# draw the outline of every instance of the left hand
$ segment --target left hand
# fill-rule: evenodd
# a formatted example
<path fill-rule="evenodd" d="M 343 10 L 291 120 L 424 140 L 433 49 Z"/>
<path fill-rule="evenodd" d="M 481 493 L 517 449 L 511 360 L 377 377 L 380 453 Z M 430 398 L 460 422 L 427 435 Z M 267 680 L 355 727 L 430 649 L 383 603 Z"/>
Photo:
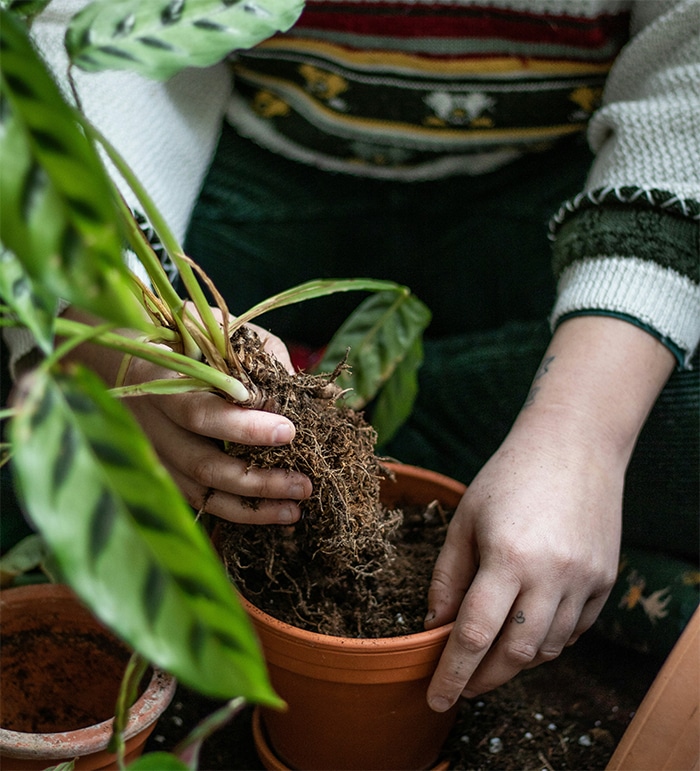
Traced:
<path fill-rule="evenodd" d="M 620 533 L 623 463 L 607 465 L 586 454 L 586 447 L 575 447 L 558 437 L 546 447 L 543 436 L 512 434 L 469 486 L 450 524 L 446 540 L 435 566 L 428 605 L 434 615 L 425 626 L 438 626 L 456 617 L 455 625 L 431 684 L 427 700 L 437 712 L 449 708 L 461 694 L 470 697 L 498 687 L 523 669 L 556 658 L 565 646 L 574 642 L 596 619 L 616 579 Z"/>
<path fill-rule="evenodd" d="M 425 625 L 428 629 L 457 619 L 428 690 L 428 702 L 437 712 L 450 708 L 461 695 L 474 696 L 501 685 L 523 669 L 554 658 L 592 624 L 602 608 L 616 578 L 621 528 L 622 491 L 626 467 L 645 419 L 672 370 L 675 358 L 657 339 L 629 322 L 609 317 L 581 316 L 562 322 L 553 337 L 523 409 L 501 447 L 473 480 L 458 506 L 434 570 Z"/>

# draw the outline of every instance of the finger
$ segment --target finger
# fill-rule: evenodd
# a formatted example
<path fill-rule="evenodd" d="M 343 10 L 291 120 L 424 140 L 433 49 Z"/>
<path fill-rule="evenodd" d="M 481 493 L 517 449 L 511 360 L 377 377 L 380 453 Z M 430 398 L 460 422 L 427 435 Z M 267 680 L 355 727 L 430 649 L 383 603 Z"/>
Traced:
<path fill-rule="evenodd" d="M 460 523 L 453 520 L 448 535 L 435 563 L 428 592 L 428 608 L 424 623 L 426 629 L 434 628 L 449 622 L 456 617 L 465 595 L 476 573 L 477 567 L 477 558 L 469 542 L 469 537 Z"/>
<path fill-rule="evenodd" d="M 169 464 L 181 474 L 188 477 L 201 487 L 239 496 L 267 499 L 284 499 L 303 500 L 311 496 L 312 488 L 310 480 L 300 472 L 282 469 L 249 469 L 244 460 L 233 458 L 222 451 L 213 443 L 188 433 L 187 440 L 180 444 L 177 455 L 168 458 Z"/>
<path fill-rule="evenodd" d="M 509 612 L 501 631 L 500 637 L 481 662 L 470 679 L 463 693 L 468 698 L 491 690 L 508 681 L 523 669 L 533 666 L 546 660 L 542 655 L 543 647 L 549 643 L 552 658 L 559 654 L 575 625 L 575 618 L 571 619 L 566 630 L 563 624 L 555 627 L 555 634 L 552 635 L 553 624 L 558 615 L 560 604 L 557 597 L 553 603 L 550 597 L 539 597 L 531 592 L 525 592 L 518 596 Z"/>
<path fill-rule="evenodd" d="M 194 433 L 204 436 L 249 445 L 274 446 L 287 444 L 293 440 L 295 433 L 294 424 L 286 418 L 276 414 L 247 408 L 232 404 L 213 394 L 190 393 L 172 396 L 158 400 L 158 408 L 176 424 Z"/>
<path fill-rule="evenodd" d="M 428 689 L 428 702 L 431 708 L 438 712 L 444 712 L 456 702 L 479 664 L 493 644 L 519 592 L 519 584 L 515 579 L 502 574 L 480 569 L 463 601 L 452 631 Z"/>
<path fill-rule="evenodd" d="M 298 503 L 289 500 L 249 499 L 217 490 L 208 489 L 201 486 L 174 470 L 169 470 L 174 480 L 192 507 L 198 511 L 203 511 L 226 520 L 240 524 L 255 524 L 259 525 L 274 524 L 292 524 L 300 519 L 301 513 Z"/>

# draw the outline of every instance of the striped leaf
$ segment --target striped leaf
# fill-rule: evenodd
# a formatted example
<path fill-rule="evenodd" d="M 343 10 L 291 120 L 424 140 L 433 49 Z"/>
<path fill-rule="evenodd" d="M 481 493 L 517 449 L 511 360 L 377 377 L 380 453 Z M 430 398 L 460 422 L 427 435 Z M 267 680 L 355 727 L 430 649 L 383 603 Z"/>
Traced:
<path fill-rule="evenodd" d="M 30 20 L 37 15 L 48 5 L 51 0 L 0 0 L 0 7 L 9 10 L 14 14 L 23 18 Z"/>
<path fill-rule="evenodd" d="M 10 13 L 0 8 L 0 45 L 2 52 L 0 81 L 0 242 L 15 254 L 40 290 L 60 297 L 119 324 L 138 325 L 140 316 L 130 288 L 131 276 L 123 262 L 115 199 L 111 183 L 94 148 L 79 128 L 74 111 L 63 99 L 58 88 L 30 42 L 25 27 Z"/>
<path fill-rule="evenodd" d="M 13 253 L 0 247 L 0 299 L 11 311 L 19 322 L 30 330 L 41 350 L 48 354 L 53 349 L 53 334 L 55 307 L 56 303 L 36 286 L 19 261 Z"/>
<path fill-rule="evenodd" d="M 66 39 L 66 46 L 72 61 L 83 69 L 94 71 L 109 69 L 130 70 L 155 79 L 167 79 L 186 67 L 211 65 L 221 60 L 233 51 L 252 47 L 278 31 L 287 29 L 296 21 L 303 7 L 303 0 L 96 0 L 75 16 L 70 25 Z"/>
<path fill-rule="evenodd" d="M 278 703 L 266 676 L 265 667 L 246 616 L 209 541 L 128 410 L 111 397 L 99 379 L 87 370 L 77 369 L 69 376 L 39 371 L 11 429 L 16 480 L 29 514 L 55 555 L 64 578 L 102 620 L 148 660 L 171 673 L 188 686 L 218 699 L 240 695 L 255 702 Z"/>
<path fill-rule="evenodd" d="M 343 389 L 353 389 L 345 399 L 349 406 L 359 409 L 367 405 L 395 375 L 397 381 L 391 384 L 391 398 L 388 391 L 382 406 L 383 431 L 395 430 L 410 412 L 415 396 L 415 374 L 422 361 L 422 334 L 431 319 L 430 311 L 418 298 L 407 292 L 384 291 L 370 296 L 350 315 L 332 338 L 317 369 L 331 372 L 349 348 L 348 362 L 350 370 L 341 374 L 336 383 Z"/>

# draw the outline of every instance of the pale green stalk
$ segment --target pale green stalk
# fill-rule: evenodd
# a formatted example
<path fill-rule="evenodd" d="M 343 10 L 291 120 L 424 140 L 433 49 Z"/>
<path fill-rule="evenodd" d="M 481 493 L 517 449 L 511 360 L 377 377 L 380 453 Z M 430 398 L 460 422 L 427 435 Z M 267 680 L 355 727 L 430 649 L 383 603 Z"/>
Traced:
<path fill-rule="evenodd" d="M 51 360 L 56 359 L 65 354 L 67 346 L 74 347 L 84 341 L 91 340 L 98 344 L 148 361 L 156 365 L 206 383 L 214 390 L 220 391 L 228 395 L 237 402 L 246 402 L 250 396 L 244 385 L 234 378 L 206 364 L 174 351 L 145 342 L 129 338 L 111 331 L 109 326 L 95 327 L 64 318 L 57 318 L 56 323 L 56 334 L 70 339 L 56 351 Z M 41 366 L 48 366 L 46 361 Z"/>

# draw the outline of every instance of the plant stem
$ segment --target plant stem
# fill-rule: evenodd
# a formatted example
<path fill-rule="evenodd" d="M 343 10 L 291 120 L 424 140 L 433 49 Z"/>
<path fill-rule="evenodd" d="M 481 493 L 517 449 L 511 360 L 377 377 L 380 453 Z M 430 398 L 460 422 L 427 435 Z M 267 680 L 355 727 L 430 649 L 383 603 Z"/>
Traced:
<path fill-rule="evenodd" d="M 96 343 L 121 352 L 135 356 L 167 369 L 193 378 L 210 386 L 212 390 L 220 391 L 229 396 L 236 402 L 246 402 L 250 396 L 244 385 L 234 378 L 204 363 L 195 360 L 187 356 L 165 348 L 137 340 L 109 331 L 109 326 L 92 327 L 83 323 L 59 317 L 56 321 L 56 334 L 69 338 L 60 351 L 65 354 L 65 346 L 74 346 L 89 339 Z M 51 360 L 59 358 L 58 350 Z M 47 360 L 43 364 L 47 366 Z"/>

